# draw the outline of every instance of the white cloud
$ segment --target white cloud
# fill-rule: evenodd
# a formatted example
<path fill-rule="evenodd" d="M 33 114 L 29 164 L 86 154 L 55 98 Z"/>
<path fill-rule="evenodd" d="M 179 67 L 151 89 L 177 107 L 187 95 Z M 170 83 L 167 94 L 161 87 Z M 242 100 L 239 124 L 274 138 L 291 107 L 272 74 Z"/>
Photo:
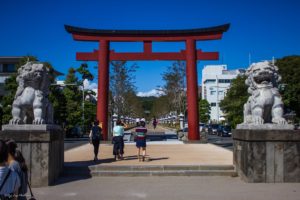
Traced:
<path fill-rule="evenodd" d="M 138 91 L 137 96 L 144 97 L 148 97 L 153 96 L 158 97 L 164 95 L 164 92 L 160 90 L 154 89 L 151 90 L 146 92 L 139 92 Z"/>
<path fill-rule="evenodd" d="M 139 92 L 138 91 L 137 96 L 144 97 L 148 97 L 153 96 L 158 97 L 164 95 L 164 92 L 160 90 L 156 89 L 152 89 L 152 90 L 145 92 Z M 96 97 L 97 97 L 97 93 L 98 85 L 97 83 L 91 82 L 89 80 L 85 79 L 84 82 L 84 88 L 87 89 L 92 90 L 96 93 Z"/>
<path fill-rule="evenodd" d="M 98 88 L 98 87 L 97 83 L 93 83 L 92 81 L 92 84 L 89 80 L 85 79 L 84 82 L 84 88 L 87 89 L 93 90 Z"/>

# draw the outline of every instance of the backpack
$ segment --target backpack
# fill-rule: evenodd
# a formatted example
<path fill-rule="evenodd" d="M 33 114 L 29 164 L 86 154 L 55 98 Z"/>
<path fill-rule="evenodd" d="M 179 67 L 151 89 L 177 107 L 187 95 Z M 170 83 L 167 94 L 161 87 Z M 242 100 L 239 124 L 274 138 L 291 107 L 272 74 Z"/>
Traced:
<path fill-rule="evenodd" d="M 101 128 L 97 126 L 93 126 L 92 129 L 92 140 L 100 140 L 101 130 Z"/>

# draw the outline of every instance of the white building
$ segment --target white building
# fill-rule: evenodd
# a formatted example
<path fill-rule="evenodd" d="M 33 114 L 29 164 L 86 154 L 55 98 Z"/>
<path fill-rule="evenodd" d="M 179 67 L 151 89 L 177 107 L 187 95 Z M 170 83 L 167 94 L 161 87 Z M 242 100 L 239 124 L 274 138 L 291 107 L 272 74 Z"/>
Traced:
<path fill-rule="evenodd" d="M 210 104 L 211 108 L 211 113 L 210 117 L 212 122 L 218 122 L 224 120 L 224 113 L 220 110 L 219 106 L 219 102 L 224 99 L 226 93 L 230 86 L 231 82 L 231 80 L 236 78 L 238 74 L 244 73 L 246 71 L 243 69 L 231 70 L 227 70 L 227 65 L 206 65 L 202 71 L 202 99 L 206 99 Z"/>
<path fill-rule="evenodd" d="M 16 57 L 18 56 L 10 57 L 4 57 L 0 56 L 0 96 L 4 96 L 6 93 L 5 89 L 4 91 L 5 80 L 14 74 L 16 74 L 17 70 L 16 71 L 16 66 L 22 58 L 23 57 Z"/>

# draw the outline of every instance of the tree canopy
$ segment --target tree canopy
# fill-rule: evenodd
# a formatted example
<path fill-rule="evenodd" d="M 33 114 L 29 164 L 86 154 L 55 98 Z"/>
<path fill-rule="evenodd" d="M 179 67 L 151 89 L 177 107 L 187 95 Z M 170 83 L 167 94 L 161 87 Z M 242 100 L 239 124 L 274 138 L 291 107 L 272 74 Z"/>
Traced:
<path fill-rule="evenodd" d="M 182 61 L 177 61 L 172 64 L 164 74 L 163 72 L 163 80 L 165 81 L 165 85 L 163 86 L 163 90 L 168 99 L 170 106 L 170 111 L 177 111 L 177 113 L 185 113 L 186 107 L 186 90 L 185 92 L 186 84 L 186 67 L 184 62 Z"/>
<path fill-rule="evenodd" d="M 95 102 L 87 101 L 85 97 L 91 94 L 95 95 L 94 91 L 84 88 L 83 87 L 83 83 L 85 79 L 92 81 L 93 80 L 93 76 L 88 69 L 88 65 L 84 63 L 77 69 L 70 67 L 65 82 L 65 86 L 63 87 L 62 92 L 63 98 L 65 102 L 61 106 L 60 104 L 60 109 L 65 108 L 65 117 L 63 122 L 67 128 L 71 128 L 77 125 L 83 127 L 84 131 L 88 126 L 89 128 L 91 124 L 96 118 L 96 106 Z"/>
<path fill-rule="evenodd" d="M 199 117 L 201 122 L 204 123 L 208 123 L 210 119 L 210 110 L 211 110 L 209 102 L 205 99 L 201 99 L 200 101 L 199 99 Z"/>
<path fill-rule="evenodd" d="M 111 61 L 110 82 L 110 109 L 111 115 L 115 113 L 120 116 L 138 116 L 142 114 L 142 107 L 141 103 L 136 95 L 136 88 L 134 85 L 134 80 L 135 78 L 132 72 L 135 72 L 138 67 L 136 64 L 129 66 L 127 65 L 126 61 Z"/>
<path fill-rule="evenodd" d="M 247 92 L 247 87 L 245 83 L 246 77 L 247 76 L 241 75 L 236 77 L 238 78 L 232 80 L 231 85 L 225 97 L 220 103 L 220 107 L 225 114 L 225 117 L 227 121 L 232 127 L 236 127 L 236 125 L 242 123 L 243 121 L 243 107 L 247 100 L 249 95 Z"/>
<path fill-rule="evenodd" d="M 275 64 L 278 66 L 279 70 L 279 74 L 282 76 L 281 87 L 280 86 L 283 101 L 285 107 L 285 111 L 288 112 L 294 111 L 296 114 L 296 121 L 300 122 L 299 121 L 300 117 L 300 66 L 300 56 L 287 56 L 277 60 Z"/>
<path fill-rule="evenodd" d="M 2 124 L 8 124 L 10 119 L 12 119 L 11 111 L 12 109 L 11 105 L 12 105 L 14 98 L 18 85 L 16 81 L 17 73 L 10 76 L 10 77 L 5 80 L 4 90 L 6 91 L 6 95 L 2 97 L 1 101 L 2 107 L 3 105 L 2 114 Z M 32 56 L 26 56 L 22 58 L 21 58 L 19 62 L 16 66 L 16 70 L 17 70 L 28 61 L 38 61 L 38 59 L 36 57 Z M 48 62 L 47 64 L 48 68 L 50 64 Z"/>

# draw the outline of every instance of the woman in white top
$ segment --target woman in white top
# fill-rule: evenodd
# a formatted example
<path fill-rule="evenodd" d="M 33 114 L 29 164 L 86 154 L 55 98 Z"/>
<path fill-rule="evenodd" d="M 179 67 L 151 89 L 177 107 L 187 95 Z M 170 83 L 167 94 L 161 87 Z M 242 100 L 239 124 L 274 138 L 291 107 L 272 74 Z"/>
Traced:
<path fill-rule="evenodd" d="M 113 129 L 113 145 L 114 143 L 113 150 L 113 154 L 115 158 L 115 160 L 123 159 L 124 149 L 124 142 L 123 138 L 124 134 L 124 128 L 122 123 L 121 120 L 117 120 L 116 126 Z"/>

